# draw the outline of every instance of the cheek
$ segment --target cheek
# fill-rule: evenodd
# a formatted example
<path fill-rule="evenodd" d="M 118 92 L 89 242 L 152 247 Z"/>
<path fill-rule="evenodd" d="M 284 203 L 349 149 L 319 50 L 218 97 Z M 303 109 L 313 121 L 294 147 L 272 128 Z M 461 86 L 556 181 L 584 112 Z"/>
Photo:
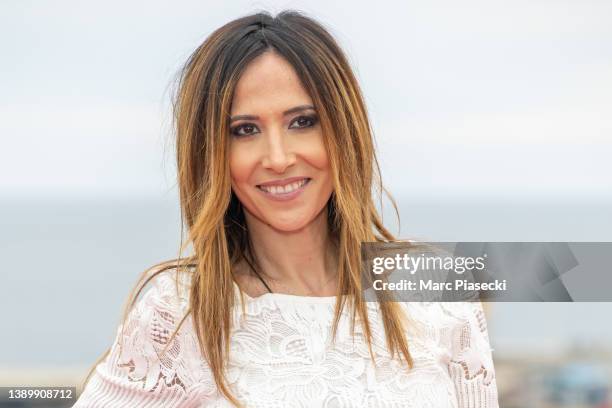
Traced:
<path fill-rule="evenodd" d="M 319 137 L 316 142 L 309 145 L 308 148 L 308 160 L 312 166 L 322 171 L 330 171 L 329 158 L 325 146 L 323 142 L 322 137 Z"/>
<path fill-rule="evenodd" d="M 242 183 L 247 182 L 251 174 L 252 164 L 249 159 L 253 155 L 249 155 L 247 151 L 239 147 L 230 147 L 229 161 L 230 175 L 232 180 L 232 184 L 237 183 Z"/>
<path fill-rule="evenodd" d="M 327 200 L 330 193 L 334 190 L 333 183 L 332 171 L 328 154 L 323 141 L 322 137 L 320 137 L 317 142 L 310 145 L 307 159 L 310 165 L 317 170 L 318 176 L 320 182 L 319 186 L 320 190 L 321 198 Z"/>

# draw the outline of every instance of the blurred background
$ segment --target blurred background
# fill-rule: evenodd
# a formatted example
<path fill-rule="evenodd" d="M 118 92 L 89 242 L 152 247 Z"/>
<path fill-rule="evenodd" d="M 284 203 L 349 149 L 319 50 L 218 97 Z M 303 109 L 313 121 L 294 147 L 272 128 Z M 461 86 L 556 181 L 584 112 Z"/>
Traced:
<path fill-rule="evenodd" d="M 162 1 L 104 2 L 3 0 L 0 4 L 0 139 L 0 253 L 2 257 L 0 297 L 3 327 L 0 339 L 0 386 L 78 386 L 91 365 L 113 340 L 124 301 L 140 273 L 153 264 L 177 256 L 180 239 L 180 222 L 171 131 L 170 97 L 175 75 L 188 56 L 214 29 L 235 18 L 261 9 L 276 13 L 288 7 L 305 11 L 328 27 L 349 56 L 365 95 L 375 132 L 384 183 L 398 203 L 402 224 L 396 222 L 387 200 L 382 205 L 385 224 L 402 237 L 442 241 L 612 241 L 612 3 L 606 0 L 420 1 L 337 2 L 323 1 Z M 486 307 L 501 407 L 612 407 L 612 303 L 488 303 Z"/>

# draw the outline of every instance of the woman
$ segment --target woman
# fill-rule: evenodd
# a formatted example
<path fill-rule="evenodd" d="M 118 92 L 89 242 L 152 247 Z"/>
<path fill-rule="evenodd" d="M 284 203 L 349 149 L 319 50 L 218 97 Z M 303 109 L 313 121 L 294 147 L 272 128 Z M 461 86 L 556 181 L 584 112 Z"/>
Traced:
<path fill-rule="evenodd" d="M 480 303 L 431 303 L 365 302 L 360 276 L 360 242 L 396 240 L 382 225 L 371 195 L 373 185 L 382 191 L 370 126 L 361 92 L 347 60 L 330 34 L 319 23 L 299 12 L 285 11 L 274 17 L 262 12 L 232 21 L 212 33 L 191 56 L 182 71 L 175 106 L 178 172 L 181 207 L 195 255 L 158 265 L 142 276 L 112 347 L 97 364 L 75 407 L 190 407 L 213 406 L 302 407 L 426 406 L 443 407 L 497 407 L 497 392 L 485 321 Z M 138 295 L 150 280 L 154 286 L 138 301 Z"/>

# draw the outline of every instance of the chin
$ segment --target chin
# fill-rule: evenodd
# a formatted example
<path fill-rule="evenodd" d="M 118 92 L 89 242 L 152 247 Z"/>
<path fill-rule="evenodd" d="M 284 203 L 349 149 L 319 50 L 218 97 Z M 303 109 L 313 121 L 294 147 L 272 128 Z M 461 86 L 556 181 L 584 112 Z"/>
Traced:
<path fill-rule="evenodd" d="M 287 232 L 291 232 L 298 231 L 304 228 L 311 223 L 315 219 L 299 219 L 293 218 L 284 220 L 280 218 L 272 216 L 266 218 L 266 223 L 273 228 L 280 231 Z"/>

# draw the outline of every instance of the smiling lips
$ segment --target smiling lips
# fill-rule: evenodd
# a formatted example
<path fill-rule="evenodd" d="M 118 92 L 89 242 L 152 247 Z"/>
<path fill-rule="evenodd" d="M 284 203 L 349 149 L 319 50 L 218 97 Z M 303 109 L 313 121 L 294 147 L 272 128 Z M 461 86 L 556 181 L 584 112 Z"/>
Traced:
<path fill-rule="evenodd" d="M 297 191 L 310 181 L 311 179 L 307 177 L 294 177 L 287 179 L 263 183 L 256 186 L 259 188 L 259 189 L 269 194 L 280 196 L 285 195 L 289 195 Z"/>

